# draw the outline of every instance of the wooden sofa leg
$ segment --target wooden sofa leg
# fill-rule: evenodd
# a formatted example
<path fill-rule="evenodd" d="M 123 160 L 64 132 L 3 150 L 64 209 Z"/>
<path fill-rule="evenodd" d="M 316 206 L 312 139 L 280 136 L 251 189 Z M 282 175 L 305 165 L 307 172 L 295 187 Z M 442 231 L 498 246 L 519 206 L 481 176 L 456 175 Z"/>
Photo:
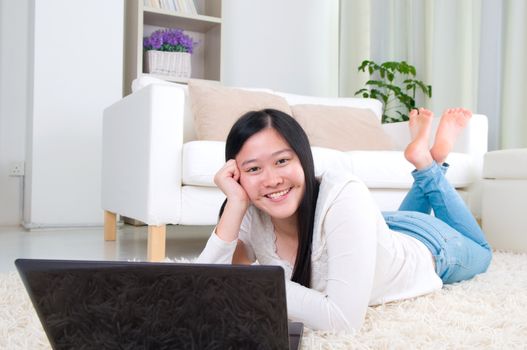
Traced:
<path fill-rule="evenodd" d="M 114 213 L 108 211 L 104 211 L 104 239 L 107 241 L 115 241 L 116 239 L 116 229 L 117 215 Z"/>
<path fill-rule="evenodd" d="M 166 231 L 166 225 L 157 226 L 149 225 L 148 230 L 147 257 L 148 261 L 155 262 L 163 260 L 165 257 Z"/>

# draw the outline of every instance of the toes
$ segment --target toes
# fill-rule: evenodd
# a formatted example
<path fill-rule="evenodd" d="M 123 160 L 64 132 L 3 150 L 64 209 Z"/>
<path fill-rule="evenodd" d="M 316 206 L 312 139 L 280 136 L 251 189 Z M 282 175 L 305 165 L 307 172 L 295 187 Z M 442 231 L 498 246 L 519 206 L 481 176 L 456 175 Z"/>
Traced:
<path fill-rule="evenodd" d="M 467 115 L 466 111 L 467 112 L 470 114 L 472 113 L 470 111 L 463 108 L 449 108 L 445 110 L 443 114 L 446 115 L 457 115 L 461 114 L 463 115 Z"/>
<path fill-rule="evenodd" d="M 463 113 L 465 117 L 470 118 L 472 116 L 472 112 L 469 110 L 467 109 L 463 109 L 462 107 L 462 113 Z"/>
<path fill-rule="evenodd" d="M 429 117 L 433 116 L 433 112 L 427 109 L 423 108 L 420 109 L 420 114 L 425 115 L 423 116 Z"/>

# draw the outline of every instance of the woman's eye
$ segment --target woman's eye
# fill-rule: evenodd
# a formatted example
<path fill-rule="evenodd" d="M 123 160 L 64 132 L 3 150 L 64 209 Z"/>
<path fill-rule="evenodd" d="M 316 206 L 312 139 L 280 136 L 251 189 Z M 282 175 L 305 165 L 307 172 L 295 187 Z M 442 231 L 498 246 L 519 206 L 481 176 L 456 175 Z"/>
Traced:
<path fill-rule="evenodd" d="M 251 173 L 252 172 L 256 172 L 261 168 L 257 167 L 252 167 L 248 169 L 247 168 L 247 172 Z"/>
<path fill-rule="evenodd" d="M 283 165 L 287 163 L 288 161 L 288 159 L 281 159 L 277 161 L 278 166 L 279 165 Z"/>

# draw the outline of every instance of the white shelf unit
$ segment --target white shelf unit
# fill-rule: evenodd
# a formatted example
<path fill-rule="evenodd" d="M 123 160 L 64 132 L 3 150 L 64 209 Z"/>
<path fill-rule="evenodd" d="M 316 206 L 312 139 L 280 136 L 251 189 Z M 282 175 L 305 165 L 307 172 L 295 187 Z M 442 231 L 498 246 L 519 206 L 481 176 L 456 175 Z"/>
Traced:
<path fill-rule="evenodd" d="M 221 0 L 194 0 L 199 15 L 186 14 L 164 9 L 143 6 L 143 0 L 126 0 L 125 5 L 125 32 L 124 95 L 131 93 L 131 84 L 134 79 L 144 74 L 144 65 L 143 38 L 149 35 L 155 30 L 165 28 L 180 28 L 198 42 L 191 57 L 192 73 L 190 78 L 221 81 L 221 28 L 222 24 L 221 11 Z M 183 79 L 160 75 L 151 75 L 165 80 L 185 83 L 187 79 Z"/>

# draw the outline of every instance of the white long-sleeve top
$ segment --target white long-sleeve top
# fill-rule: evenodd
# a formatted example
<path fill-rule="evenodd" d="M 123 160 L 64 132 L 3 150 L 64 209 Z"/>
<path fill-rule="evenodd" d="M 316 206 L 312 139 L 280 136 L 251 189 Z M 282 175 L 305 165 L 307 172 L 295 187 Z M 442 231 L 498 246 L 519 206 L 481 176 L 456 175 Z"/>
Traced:
<path fill-rule="evenodd" d="M 293 267 L 277 255 L 274 228 L 268 215 L 251 206 L 244 217 L 238 238 L 244 242 L 249 258 L 265 265 L 281 265 L 285 270 L 288 316 L 290 320 L 302 322 L 311 329 L 357 331 L 362 325 L 368 306 L 419 296 L 441 289 L 442 281 L 435 272 L 432 256 L 427 247 L 417 239 L 389 229 L 365 185 L 354 176 L 328 172 L 322 175 L 315 214 L 312 249 L 311 289 L 290 281 Z M 224 242 L 213 232 L 198 260 L 201 263 L 231 263 L 237 242 Z"/>

